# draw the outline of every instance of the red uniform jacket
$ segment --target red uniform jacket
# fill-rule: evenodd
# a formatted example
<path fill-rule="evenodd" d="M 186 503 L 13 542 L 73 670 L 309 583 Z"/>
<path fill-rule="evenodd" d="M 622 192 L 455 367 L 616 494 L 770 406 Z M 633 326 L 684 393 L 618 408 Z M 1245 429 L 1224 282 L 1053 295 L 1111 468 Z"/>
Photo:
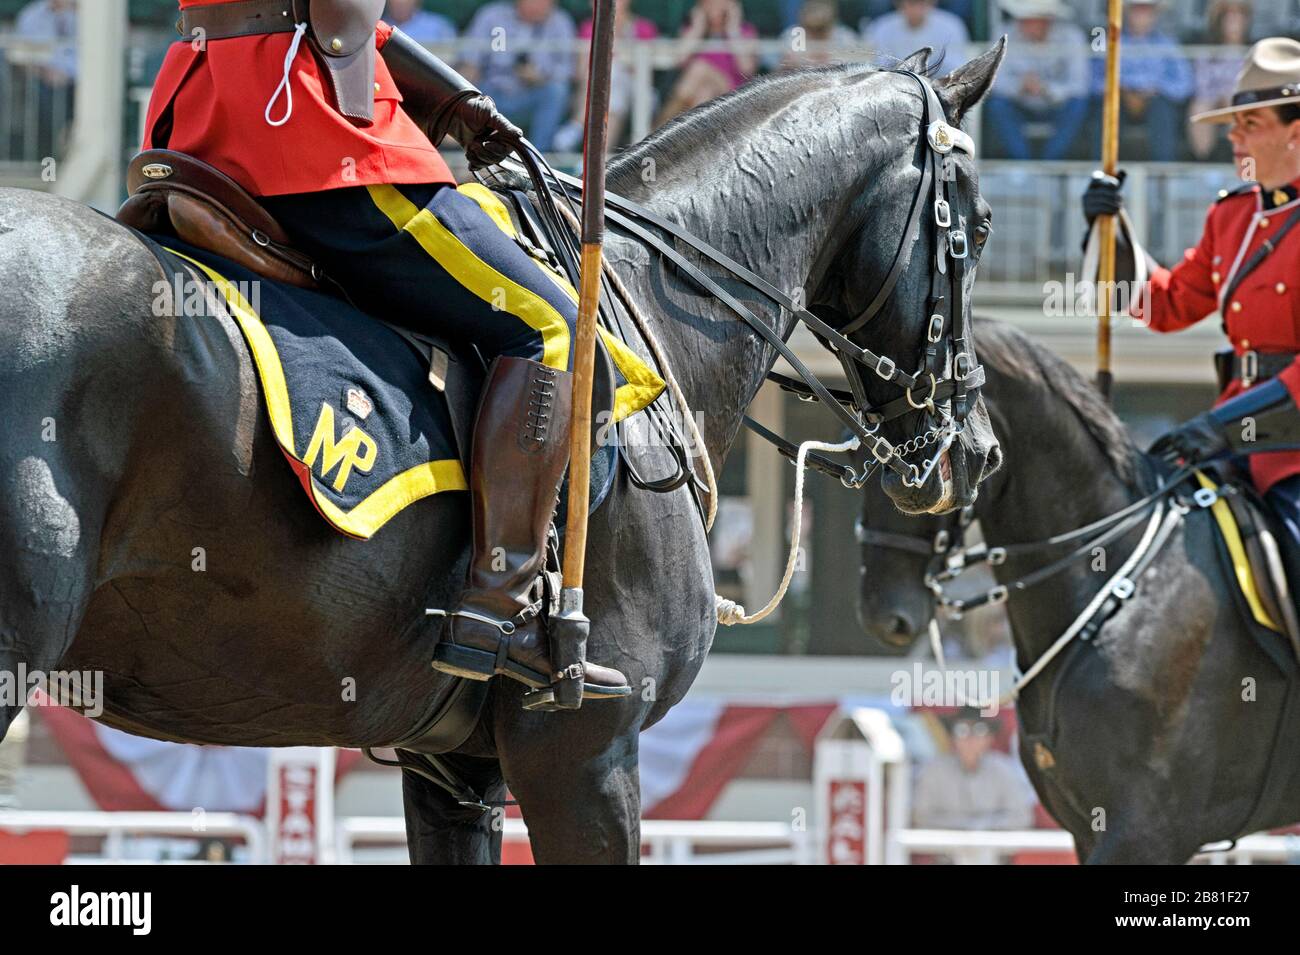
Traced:
<path fill-rule="evenodd" d="M 291 66 L 292 118 L 277 128 L 265 121 L 266 108 L 284 77 L 284 61 L 294 39 L 292 32 L 207 41 L 204 51 L 185 38 L 171 45 L 157 77 L 147 115 L 144 148 L 165 147 L 192 154 L 226 173 L 255 195 L 278 195 L 382 183 L 454 182 L 444 159 L 400 106 L 402 97 L 381 57 L 376 65 L 375 124 L 361 129 L 336 111 L 312 49 L 304 38 Z M 283 116 L 288 102 L 282 92 L 271 111 L 275 120 Z M 381 22 L 376 29 L 380 49 L 391 34 L 392 28 Z M 170 104 L 171 130 L 154 126 Z M 180 8 L 212 4 L 221 0 L 180 0 Z"/>
<path fill-rule="evenodd" d="M 1219 301 L 1238 270 L 1300 205 L 1300 179 L 1286 187 L 1264 194 L 1259 186 L 1228 194 L 1210 208 L 1199 244 L 1185 253 L 1183 260 L 1171 269 L 1158 268 L 1130 311 L 1160 333 L 1184 329 L 1220 309 L 1235 353 L 1300 352 L 1300 225 L 1292 229 L 1269 256 L 1243 280 L 1228 303 Z M 1300 473 L 1300 452 L 1257 453 L 1250 458 L 1252 479 L 1262 493 L 1279 480 Z M 1294 400 L 1300 405 L 1300 359 L 1278 375 Z M 1219 404 L 1243 391 L 1240 380 L 1234 380 L 1219 397 Z"/>

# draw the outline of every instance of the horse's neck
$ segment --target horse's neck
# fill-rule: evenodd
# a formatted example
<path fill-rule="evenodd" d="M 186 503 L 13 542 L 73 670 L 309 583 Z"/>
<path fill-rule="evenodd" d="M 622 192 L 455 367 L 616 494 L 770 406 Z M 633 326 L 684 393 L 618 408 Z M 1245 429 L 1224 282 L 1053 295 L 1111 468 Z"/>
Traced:
<path fill-rule="evenodd" d="M 1008 471 L 1000 480 L 1006 483 L 977 510 L 984 536 L 991 545 L 1036 542 L 1071 531 L 1111 515 L 1142 494 L 1123 479 L 1073 409 L 1050 389 L 1041 387 L 1033 393 L 1016 394 L 1010 401 L 991 397 L 997 431 L 1005 453 Z M 1021 664 L 1032 663 L 1061 635 L 1107 580 L 1114 575 L 1133 550 L 1145 525 L 1143 521 L 1138 528 L 1099 548 L 1088 548 L 1074 557 L 1061 572 L 1011 597 L 1007 607 Z M 1008 583 L 1057 560 L 1085 544 L 1092 536 L 1009 561 L 997 569 L 998 582 Z"/>
<path fill-rule="evenodd" d="M 713 145 L 690 152 L 669 141 L 663 149 L 632 155 L 610 187 L 678 224 L 797 300 L 808 300 L 817 269 L 857 186 L 855 170 L 868 161 L 864 150 L 856 158 L 817 139 L 829 134 L 786 114 L 779 123 L 760 123 L 720 153 Z M 738 431 L 744 410 L 753 400 L 775 353 L 734 313 L 714 299 L 689 288 L 663 266 L 656 254 L 626 240 L 614 240 L 610 254 L 645 307 L 717 465 Z M 706 263 L 703 269 L 762 320 L 783 333 L 790 316 Z M 803 126 L 807 140 L 799 141 L 790 132 Z M 801 108 L 791 103 L 788 113 Z"/>

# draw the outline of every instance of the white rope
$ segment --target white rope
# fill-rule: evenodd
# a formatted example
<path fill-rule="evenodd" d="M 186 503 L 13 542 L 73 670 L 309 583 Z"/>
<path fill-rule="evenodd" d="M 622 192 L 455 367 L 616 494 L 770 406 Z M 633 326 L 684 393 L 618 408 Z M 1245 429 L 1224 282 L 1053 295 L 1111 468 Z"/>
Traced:
<path fill-rule="evenodd" d="M 942 636 L 939 624 L 936 618 L 932 617 L 929 624 L 929 633 L 932 651 L 934 655 L 936 663 L 940 670 L 946 670 L 946 660 L 942 642 Z"/>
<path fill-rule="evenodd" d="M 293 95 L 291 85 L 291 72 L 292 64 L 299 50 L 303 38 L 308 27 L 308 22 L 303 22 L 296 25 L 293 40 L 284 60 L 283 79 L 265 108 L 264 118 L 268 125 L 275 127 L 281 127 L 291 118 L 293 111 Z M 271 117 L 271 111 L 283 92 L 286 98 L 286 109 L 282 118 L 274 121 Z"/>
<path fill-rule="evenodd" d="M 747 615 L 744 606 L 715 594 L 715 604 L 719 625 L 751 624 L 762 620 L 778 606 L 786 594 L 798 563 L 801 532 L 803 487 L 806 470 L 806 457 L 810 450 L 833 452 L 851 451 L 859 447 L 859 439 L 855 436 L 843 442 L 831 443 L 814 440 L 806 441 L 800 444 L 795 462 L 796 472 L 790 548 L 783 578 L 776 592 L 764 607 L 752 615 Z"/>
<path fill-rule="evenodd" d="M 1136 232 L 1126 209 L 1121 208 L 1116 219 L 1116 230 L 1122 230 L 1127 237 L 1133 259 L 1133 292 L 1127 301 L 1130 310 L 1140 304 L 1141 296 L 1149 278 L 1147 253 L 1136 237 Z M 1098 307 L 1099 295 L 1104 291 L 1096 288 L 1099 277 L 1101 250 L 1099 220 L 1095 220 L 1088 229 L 1081 271 L 1081 282 L 1093 284 L 1094 290 L 1094 307 Z"/>

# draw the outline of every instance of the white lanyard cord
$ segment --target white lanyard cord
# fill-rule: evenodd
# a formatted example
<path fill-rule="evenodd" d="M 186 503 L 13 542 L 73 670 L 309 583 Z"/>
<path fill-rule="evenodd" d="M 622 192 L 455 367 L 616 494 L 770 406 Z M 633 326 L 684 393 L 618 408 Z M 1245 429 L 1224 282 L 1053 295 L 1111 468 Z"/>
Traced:
<path fill-rule="evenodd" d="M 309 23 L 303 22 L 296 24 L 293 40 L 284 60 L 283 79 L 265 108 L 264 117 L 267 124 L 273 127 L 283 126 L 291 118 L 293 111 L 293 97 L 291 85 L 291 74 L 292 64 L 297 54 Z M 271 115 L 272 109 L 283 93 L 286 99 L 286 108 L 283 116 L 278 120 L 272 120 Z"/>

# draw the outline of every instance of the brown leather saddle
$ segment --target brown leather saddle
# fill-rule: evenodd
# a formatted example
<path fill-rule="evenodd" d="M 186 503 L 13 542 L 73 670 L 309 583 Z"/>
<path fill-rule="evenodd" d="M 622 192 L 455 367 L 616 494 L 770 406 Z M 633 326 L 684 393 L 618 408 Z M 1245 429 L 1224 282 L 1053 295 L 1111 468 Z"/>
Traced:
<path fill-rule="evenodd" d="M 127 182 L 129 197 L 117 212 L 117 220 L 147 234 L 173 235 L 190 245 L 211 251 L 267 278 L 301 288 L 320 289 L 326 281 L 323 271 L 305 254 L 293 248 L 288 234 L 259 202 L 230 177 L 193 156 L 167 149 L 151 149 L 138 154 L 129 164 Z"/>

